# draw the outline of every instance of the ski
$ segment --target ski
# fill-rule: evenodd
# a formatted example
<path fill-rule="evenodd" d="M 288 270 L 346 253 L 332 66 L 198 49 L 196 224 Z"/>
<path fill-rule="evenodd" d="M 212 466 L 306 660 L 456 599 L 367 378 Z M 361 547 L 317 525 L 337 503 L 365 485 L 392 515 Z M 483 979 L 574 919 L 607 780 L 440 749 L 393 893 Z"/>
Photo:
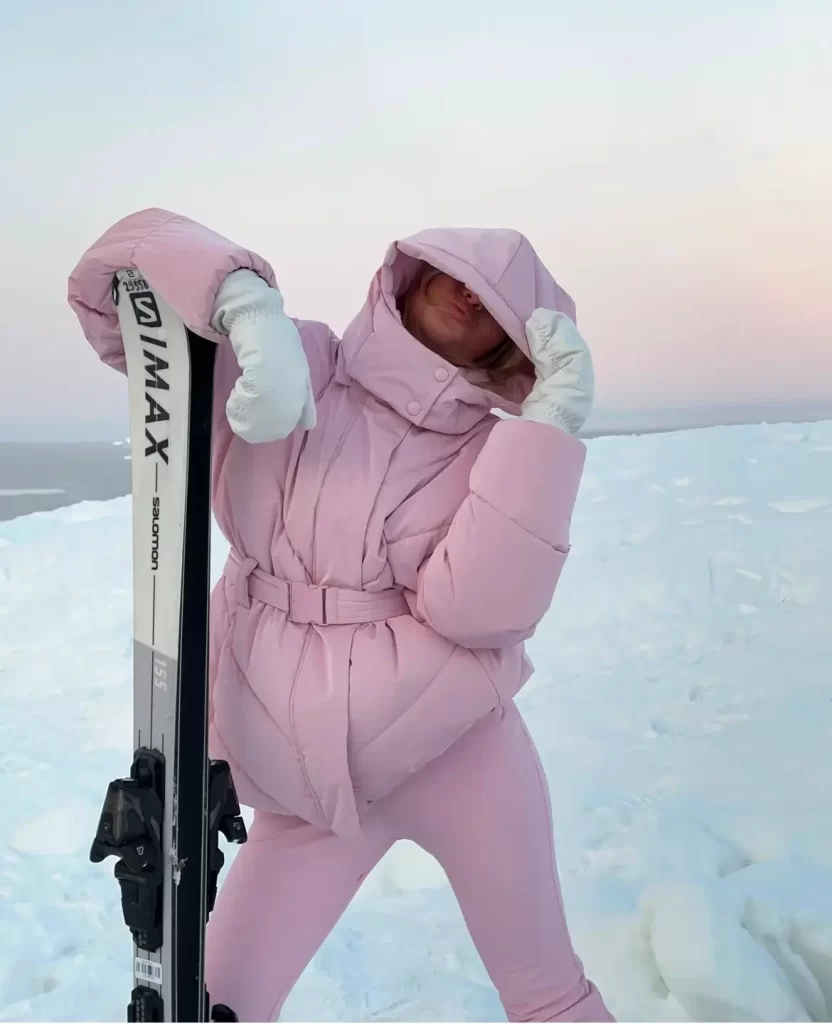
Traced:
<path fill-rule="evenodd" d="M 210 1007 L 204 979 L 204 936 L 223 860 L 218 832 L 234 843 L 247 838 L 227 762 L 209 761 L 207 738 L 208 693 L 207 684 L 211 520 L 210 485 L 214 344 L 194 334 L 136 268 L 117 272 L 112 286 L 126 355 L 132 452 L 134 753 L 129 775 L 110 783 L 90 856 L 95 863 L 114 855 L 124 918 L 134 938 L 133 983 L 127 1021 L 182 1021 L 237 1020 L 226 1006 Z"/>

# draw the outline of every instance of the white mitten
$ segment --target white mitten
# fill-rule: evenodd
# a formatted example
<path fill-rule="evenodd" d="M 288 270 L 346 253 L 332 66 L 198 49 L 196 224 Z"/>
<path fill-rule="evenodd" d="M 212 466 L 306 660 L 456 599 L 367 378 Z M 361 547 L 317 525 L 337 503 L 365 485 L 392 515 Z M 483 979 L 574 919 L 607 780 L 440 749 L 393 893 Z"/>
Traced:
<path fill-rule="evenodd" d="M 233 432 L 250 443 L 263 443 L 285 438 L 299 426 L 306 430 L 312 429 L 316 422 L 316 413 L 308 363 L 297 328 L 284 312 L 282 295 L 251 270 L 239 270 L 228 274 L 218 291 L 210 320 L 213 329 L 228 336 L 242 373 L 236 382 L 226 405 L 226 414 Z"/>
<path fill-rule="evenodd" d="M 557 426 L 575 436 L 589 417 L 594 399 L 594 371 L 590 352 L 575 324 L 567 315 L 538 307 L 527 322 L 525 329 L 531 357 L 536 370 L 537 382 L 522 407 L 522 418 Z"/>

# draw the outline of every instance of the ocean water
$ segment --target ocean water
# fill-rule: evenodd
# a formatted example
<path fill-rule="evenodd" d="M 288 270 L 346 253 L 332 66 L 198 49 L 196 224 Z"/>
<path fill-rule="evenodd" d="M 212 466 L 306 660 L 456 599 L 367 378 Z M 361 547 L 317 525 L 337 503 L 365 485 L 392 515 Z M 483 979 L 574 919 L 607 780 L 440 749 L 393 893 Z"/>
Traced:
<path fill-rule="evenodd" d="M 103 441 L 46 441 L 41 438 L 58 434 L 54 426 L 36 440 L 0 440 L 0 522 L 35 512 L 51 510 L 85 500 L 106 500 L 131 493 L 130 446 L 121 440 Z M 584 439 L 620 435 L 643 435 L 710 427 L 762 423 L 807 423 L 832 419 L 832 400 L 825 402 L 770 403 L 757 405 L 678 407 L 669 409 L 596 411 L 582 433 Z M 0 437 L 21 437 L 0 420 Z"/>
<path fill-rule="evenodd" d="M 127 444 L 108 442 L 68 443 L 52 442 L 0 442 L 0 522 L 34 512 L 50 510 L 85 500 L 104 500 L 131 493 L 131 476 L 130 450 Z"/>

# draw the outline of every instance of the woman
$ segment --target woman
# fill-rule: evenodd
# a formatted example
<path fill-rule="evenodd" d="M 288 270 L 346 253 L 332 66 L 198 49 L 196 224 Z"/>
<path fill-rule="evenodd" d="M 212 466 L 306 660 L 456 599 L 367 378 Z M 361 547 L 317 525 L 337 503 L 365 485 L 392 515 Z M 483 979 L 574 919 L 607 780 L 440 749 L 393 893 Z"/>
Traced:
<path fill-rule="evenodd" d="M 116 224 L 86 253 L 70 279 L 70 302 L 102 360 L 123 369 L 125 360 L 109 287 L 114 269 L 136 266 L 194 331 L 219 343 L 214 424 L 214 511 L 232 552 L 212 599 L 211 753 L 230 762 L 241 801 L 256 810 L 249 840 L 235 859 L 208 926 L 207 975 L 212 999 L 233 1006 L 243 1020 L 275 1020 L 291 988 L 370 870 L 397 839 L 411 839 L 436 857 L 444 868 L 510 1021 L 599 1021 L 612 1019 L 572 951 L 555 866 L 548 792 L 539 760 L 513 699 L 532 671 L 522 647 L 550 605 L 568 550 L 569 523 L 583 467 L 584 447 L 574 436 L 590 412 L 593 385 L 590 355 L 574 324 L 574 304 L 552 279 L 526 239 L 514 231 L 455 229 L 428 231 L 391 245 L 361 310 L 340 341 L 325 324 L 288 318 L 270 265 L 257 256 L 182 216 L 149 209 Z"/>

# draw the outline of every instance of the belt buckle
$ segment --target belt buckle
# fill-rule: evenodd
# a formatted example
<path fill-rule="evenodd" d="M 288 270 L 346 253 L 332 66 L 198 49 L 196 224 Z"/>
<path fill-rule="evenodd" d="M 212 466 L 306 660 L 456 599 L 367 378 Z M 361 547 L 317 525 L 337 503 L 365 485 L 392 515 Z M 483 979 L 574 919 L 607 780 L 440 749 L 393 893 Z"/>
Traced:
<path fill-rule="evenodd" d="M 302 624 L 328 625 L 327 605 L 327 594 L 329 588 L 325 586 L 319 587 L 289 582 L 289 616 L 291 621 Z"/>

